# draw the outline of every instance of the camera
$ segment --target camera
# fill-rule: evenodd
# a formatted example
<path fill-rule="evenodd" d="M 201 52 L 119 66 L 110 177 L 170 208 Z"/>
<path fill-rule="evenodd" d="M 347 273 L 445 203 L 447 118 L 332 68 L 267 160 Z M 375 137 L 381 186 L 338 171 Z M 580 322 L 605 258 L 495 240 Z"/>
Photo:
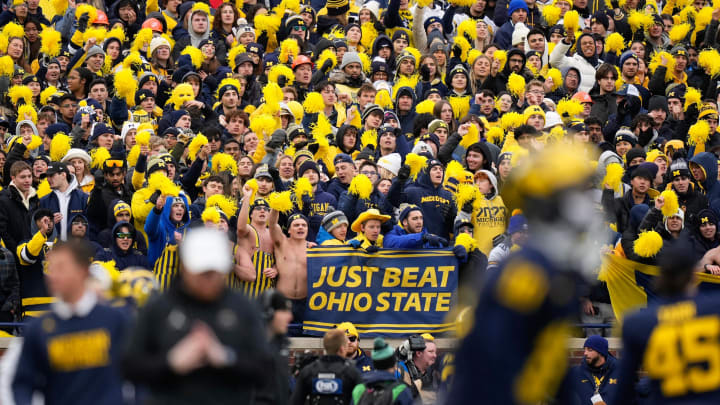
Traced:
<path fill-rule="evenodd" d="M 421 336 L 417 335 L 412 335 L 398 347 L 397 352 L 398 358 L 401 360 L 410 360 L 412 356 L 412 352 L 417 351 L 422 351 L 426 349 L 425 340 Z"/>

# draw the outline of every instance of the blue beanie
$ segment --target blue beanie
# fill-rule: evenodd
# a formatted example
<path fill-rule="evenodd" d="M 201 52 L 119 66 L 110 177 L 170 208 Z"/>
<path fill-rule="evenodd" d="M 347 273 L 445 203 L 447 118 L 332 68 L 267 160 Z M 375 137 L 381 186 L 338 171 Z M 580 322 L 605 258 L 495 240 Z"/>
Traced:
<path fill-rule="evenodd" d="M 424 21 L 424 28 L 426 32 L 428 28 L 431 24 L 436 23 L 442 23 L 442 21 L 439 17 L 435 16 L 431 16 Z"/>
<path fill-rule="evenodd" d="M 93 131 L 91 137 L 89 138 L 89 142 L 91 142 L 98 138 L 100 135 L 105 134 L 110 134 L 114 135 L 115 133 L 116 132 L 112 128 L 108 126 L 103 123 L 98 123 L 94 125 Z"/>
<path fill-rule="evenodd" d="M 509 221 L 507 232 L 511 235 L 518 232 L 528 229 L 527 219 L 522 214 L 518 214 L 511 217 Z"/>
<path fill-rule="evenodd" d="M 619 60 L 619 66 L 622 70 L 623 63 L 624 64 L 628 59 L 633 58 L 639 63 L 638 61 L 639 59 L 635 52 L 629 50 L 622 53 Z"/>
<path fill-rule="evenodd" d="M 169 115 L 169 121 L 172 127 L 176 126 L 180 118 L 184 116 L 189 114 L 186 110 L 182 109 L 178 110 L 176 110 L 172 111 Z"/>
<path fill-rule="evenodd" d="M 523 9 L 528 13 L 529 11 L 526 3 L 525 0 L 513 0 L 509 3 L 508 10 L 508 17 L 510 17 L 514 11 L 518 10 L 519 9 Z"/>
<path fill-rule="evenodd" d="M 606 358 L 608 357 L 608 341 L 600 335 L 594 335 L 587 338 L 583 346 L 594 350 Z"/>
<path fill-rule="evenodd" d="M 401 212 L 398 218 L 398 222 L 401 224 L 404 219 L 406 219 L 409 214 L 413 211 L 420 211 L 422 214 L 422 209 L 418 206 L 414 204 L 408 204 Z"/>

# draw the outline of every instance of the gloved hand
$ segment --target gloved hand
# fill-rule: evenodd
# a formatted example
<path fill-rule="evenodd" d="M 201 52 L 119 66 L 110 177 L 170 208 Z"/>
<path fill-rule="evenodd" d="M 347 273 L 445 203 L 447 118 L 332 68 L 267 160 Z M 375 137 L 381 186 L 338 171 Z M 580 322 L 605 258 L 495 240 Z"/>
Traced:
<path fill-rule="evenodd" d="M 354 239 L 350 239 L 352 240 L 348 241 L 348 245 L 356 249 L 360 248 L 362 243 L 361 242 L 360 240 Z"/>
<path fill-rule="evenodd" d="M 152 203 L 152 205 L 156 205 L 157 201 L 157 200 L 161 195 L 161 191 L 159 190 L 157 190 L 149 197 L 148 202 Z"/>
<path fill-rule="evenodd" d="M 312 209 L 312 200 L 310 196 L 306 194 L 302 196 L 303 210 L 302 208 L 301 213 L 307 217 L 311 217 L 310 216 Z"/>
<path fill-rule="evenodd" d="M 430 70 L 428 66 L 426 65 L 422 65 L 420 68 L 420 74 L 423 82 L 429 82 L 431 78 L 430 77 Z"/>
<path fill-rule="evenodd" d="M 88 13 L 84 13 L 77 21 L 77 29 L 82 33 L 84 33 L 87 29 L 90 17 Z"/>
<path fill-rule="evenodd" d="M 278 129 L 272 133 L 270 141 L 267 142 L 266 147 L 270 149 L 276 149 L 280 147 L 285 143 L 286 137 L 286 133 L 282 129 Z"/>
<path fill-rule="evenodd" d="M 366 252 L 369 253 L 375 253 L 380 249 L 379 247 L 375 245 L 371 245 L 366 248 Z"/>
<path fill-rule="evenodd" d="M 447 239 L 438 236 L 433 234 L 427 233 L 422 236 L 422 241 L 431 245 L 443 247 L 448 245 L 448 243 Z"/>
<path fill-rule="evenodd" d="M 473 201 L 469 201 L 465 203 L 462 208 L 462 212 L 469 214 L 472 214 L 473 210 Z"/>
<path fill-rule="evenodd" d="M 403 183 L 409 179 L 410 175 L 410 170 L 411 172 L 410 166 L 406 165 L 404 165 L 399 169 L 397 179 Z"/>
<path fill-rule="evenodd" d="M 468 255 L 467 251 L 464 246 L 460 245 L 455 245 L 453 249 L 454 254 L 461 263 L 465 263 L 468 259 Z"/>
<path fill-rule="evenodd" d="M 322 66 L 321 69 L 323 72 L 327 74 L 330 70 L 332 67 L 332 60 L 328 59 Z"/>
<path fill-rule="evenodd" d="M 177 136 L 177 141 L 185 145 L 188 145 L 191 139 L 190 135 L 182 131 L 180 131 Z"/>
<path fill-rule="evenodd" d="M 452 50 L 453 56 L 455 58 L 456 58 L 460 59 L 462 52 L 461 48 L 459 46 L 455 45 Z"/>
<path fill-rule="evenodd" d="M 284 75 L 280 75 L 278 78 L 278 83 L 277 81 L 278 86 L 282 88 L 285 87 L 286 83 L 287 83 L 287 79 Z"/>
<path fill-rule="evenodd" d="M 100 186 L 101 188 L 104 184 L 105 179 L 103 171 L 99 169 L 97 169 L 93 174 L 95 181 L 95 186 Z"/>

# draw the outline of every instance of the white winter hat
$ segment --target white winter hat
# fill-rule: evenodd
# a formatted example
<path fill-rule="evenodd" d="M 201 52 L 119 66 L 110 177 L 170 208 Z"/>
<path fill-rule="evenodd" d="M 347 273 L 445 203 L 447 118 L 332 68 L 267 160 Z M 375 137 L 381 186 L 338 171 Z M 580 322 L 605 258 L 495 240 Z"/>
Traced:
<path fill-rule="evenodd" d="M 520 43 L 524 43 L 529 32 L 528 27 L 523 23 L 517 23 L 514 28 L 512 36 L 512 46 Z"/>
<path fill-rule="evenodd" d="M 168 48 L 172 48 L 169 43 L 168 40 L 160 36 L 156 37 L 155 37 L 151 40 L 150 45 L 148 51 L 148 55 L 150 55 L 151 56 L 156 49 L 161 46 L 167 46 Z"/>
<path fill-rule="evenodd" d="M 389 171 L 394 175 L 397 176 L 399 170 L 401 166 L 401 156 L 397 153 L 392 153 L 387 155 L 380 158 L 377 163 L 377 166 L 385 169 Z"/>
<path fill-rule="evenodd" d="M 563 124 L 562 120 L 560 116 L 557 112 L 552 111 L 548 111 L 545 115 L 545 123 L 544 128 L 546 129 L 554 127 L 556 125 Z"/>
<path fill-rule="evenodd" d="M 372 0 L 367 2 L 360 8 L 360 10 L 364 9 L 368 9 L 375 17 L 377 19 L 379 19 L 380 11 L 379 13 L 380 8 L 380 4 L 376 1 Z"/>
<path fill-rule="evenodd" d="M 91 158 L 89 154 L 85 151 L 81 149 L 77 148 L 71 148 L 61 160 L 61 162 L 65 163 L 69 162 L 72 158 L 78 158 L 82 159 L 88 166 L 91 162 Z"/>

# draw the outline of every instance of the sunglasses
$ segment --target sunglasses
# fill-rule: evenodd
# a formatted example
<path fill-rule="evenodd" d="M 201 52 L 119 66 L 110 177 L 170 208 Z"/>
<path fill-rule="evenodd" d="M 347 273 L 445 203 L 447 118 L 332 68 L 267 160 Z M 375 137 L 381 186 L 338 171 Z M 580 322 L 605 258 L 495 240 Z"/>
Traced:
<path fill-rule="evenodd" d="M 115 234 L 116 238 L 121 239 L 129 239 L 132 237 L 131 233 L 119 232 Z"/>
<path fill-rule="evenodd" d="M 351 342 L 353 342 L 357 341 L 357 337 L 355 336 L 348 336 L 348 340 Z"/>
<path fill-rule="evenodd" d="M 266 211 L 270 211 L 270 208 L 266 206 L 261 205 L 254 208 L 254 210 Z"/>
<path fill-rule="evenodd" d="M 206 138 L 210 141 L 217 141 L 221 140 L 221 137 L 217 136 L 213 136 Z"/>
<path fill-rule="evenodd" d="M 105 161 L 105 166 L 109 168 L 122 168 L 124 165 L 124 161 L 115 159 L 109 159 Z"/>
<path fill-rule="evenodd" d="M 307 29 L 307 27 L 305 26 L 297 26 L 293 27 L 293 30 L 297 30 L 306 31 Z"/>

